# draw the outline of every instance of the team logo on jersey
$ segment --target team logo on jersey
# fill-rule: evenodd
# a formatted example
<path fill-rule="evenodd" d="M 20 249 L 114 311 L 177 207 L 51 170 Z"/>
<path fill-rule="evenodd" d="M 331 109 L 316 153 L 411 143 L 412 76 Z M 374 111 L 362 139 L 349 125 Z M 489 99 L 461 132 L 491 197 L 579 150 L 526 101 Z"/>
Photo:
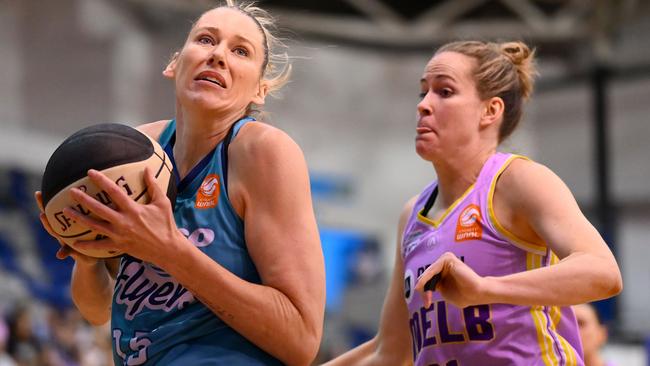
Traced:
<path fill-rule="evenodd" d="M 470 240 L 480 240 L 482 237 L 482 229 L 481 222 L 482 220 L 480 212 L 480 207 L 474 204 L 470 204 L 462 211 L 458 218 L 455 236 L 455 241 L 458 242 Z"/>
<path fill-rule="evenodd" d="M 207 209 L 217 207 L 220 190 L 219 179 L 218 175 L 214 174 L 210 174 L 205 177 L 197 193 L 195 204 L 195 208 L 202 209 Z"/>
<path fill-rule="evenodd" d="M 194 295 L 163 271 L 151 265 L 133 257 L 125 256 L 121 263 L 119 273 L 116 279 L 115 292 L 114 298 L 116 303 L 125 306 L 124 318 L 131 321 L 146 308 L 153 310 L 161 310 L 168 313 L 172 311 L 183 309 L 195 301 Z"/>

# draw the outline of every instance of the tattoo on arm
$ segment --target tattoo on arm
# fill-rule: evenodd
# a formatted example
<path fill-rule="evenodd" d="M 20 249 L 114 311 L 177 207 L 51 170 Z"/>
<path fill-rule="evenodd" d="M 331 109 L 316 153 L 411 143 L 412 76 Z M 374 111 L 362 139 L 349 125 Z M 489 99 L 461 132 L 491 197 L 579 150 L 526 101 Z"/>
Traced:
<path fill-rule="evenodd" d="M 222 307 L 210 301 L 199 296 L 196 296 L 196 292 L 192 291 L 198 299 L 222 319 L 225 320 L 226 318 L 230 320 L 234 320 L 235 318 L 233 314 L 228 312 Z"/>

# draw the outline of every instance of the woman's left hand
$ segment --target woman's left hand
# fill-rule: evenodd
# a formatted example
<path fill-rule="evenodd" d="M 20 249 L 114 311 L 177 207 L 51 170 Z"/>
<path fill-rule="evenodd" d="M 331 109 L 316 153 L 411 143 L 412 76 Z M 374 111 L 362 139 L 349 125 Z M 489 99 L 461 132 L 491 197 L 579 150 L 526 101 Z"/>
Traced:
<path fill-rule="evenodd" d="M 99 171 L 93 170 L 88 170 L 88 176 L 95 185 L 109 195 L 116 208 L 112 208 L 103 204 L 88 194 L 76 188 L 70 190 L 72 198 L 99 217 L 99 220 L 82 214 L 70 207 L 64 209 L 65 214 L 70 216 L 75 220 L 109 238 L 95 241 L 83 241 L 74 244 L 79 247 L 90 247 L 120 251 L 150 263 L 158 264 L 162 261 L 173 256 L 173 245 L 181 233 L 176 227 L 170 202 L 166 195 L 156 183 L 150 170 L 146 168 L 144 174 L 144 178 L 151 201 L 147 204 L 141 204 L 136 202 L 131 198 L 115 183 Z"/>
<path fill-rule="evenodd" d="M 424 289 L 425 284 L 436 275 L 440 274 L 439 278 L 433 290 L 439 291 L 443 298 L 448 302 L 460 308 L 462 308 L 473 305 L 488 303 L 485 295 L 487 287 L 487 279 L 480 276 L 452 253 L 446 252 L 427 268 L 419 278 L 415 288 L 421 295 L 426 309 L 431 305 L 433 297 L 433 291 Z"/>

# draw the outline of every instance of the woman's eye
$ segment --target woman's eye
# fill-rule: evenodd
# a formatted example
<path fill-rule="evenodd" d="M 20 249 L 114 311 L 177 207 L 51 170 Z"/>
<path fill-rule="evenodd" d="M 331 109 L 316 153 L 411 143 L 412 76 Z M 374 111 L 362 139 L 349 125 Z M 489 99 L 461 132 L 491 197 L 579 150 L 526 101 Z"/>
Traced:
<path fill-rule="evenodd" d="M 443 88 L 439 90 L 439 94 L 443 97 L 449 97 L 453 95 L 453 91 L 451 89 L 447 88 Z"/>
<path fill-rule="evenodd" d="M 419 94 L 419 98 L 421 99 L 424 99 L 428 93 L 426 92 L 422 92 Z"/>
<path fill-rule="evenodd" d="M 210 44 L 210 45 L 214 44 L 214 43 L 211 37 L 205 36 L 201 36 L 198 40 L 199 43 L 204 44 Z"/>
<path fill-rule="evenodd" d="M 241 47 L 238 47 L 234 49 L 234 53 L 235 53 L 240 56 L 244 56 L 244 57 L 248 56 L 249 53 L 248 52 L 245 48 Z"/>

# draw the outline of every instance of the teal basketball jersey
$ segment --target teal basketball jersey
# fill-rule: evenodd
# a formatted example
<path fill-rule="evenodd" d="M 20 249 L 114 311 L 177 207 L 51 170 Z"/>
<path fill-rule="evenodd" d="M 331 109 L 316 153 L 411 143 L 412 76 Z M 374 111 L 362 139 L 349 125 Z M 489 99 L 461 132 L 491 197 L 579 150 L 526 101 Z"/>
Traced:
<path fill-rule="evenodd" d="M 162 269 L 125 254 L 121 260 L 114 290 L 111 323 L 113 342 L 113 357 L 116 365 L 282 365 L 279 361 L 250 342 L 227 325 L 191 293 Z M 227 192 L 227 147 L 230 140 L 235 137 L 242 126 L 253 119 L 246 117 L 236 122 L 225 139 L 180 181 L 175 169 L 178 191 L 174 209 L 174 216 L 178 228 L 192 243 L 222 266 L 241 278 L 252 283 L 261 283 L 260 277 L 247 249 L 244 237 L 244 224 L 231 205 Z M 171 120 L 158 140 L 173 161 L 173 145 L 175 141 L 175 120 Z"/>

